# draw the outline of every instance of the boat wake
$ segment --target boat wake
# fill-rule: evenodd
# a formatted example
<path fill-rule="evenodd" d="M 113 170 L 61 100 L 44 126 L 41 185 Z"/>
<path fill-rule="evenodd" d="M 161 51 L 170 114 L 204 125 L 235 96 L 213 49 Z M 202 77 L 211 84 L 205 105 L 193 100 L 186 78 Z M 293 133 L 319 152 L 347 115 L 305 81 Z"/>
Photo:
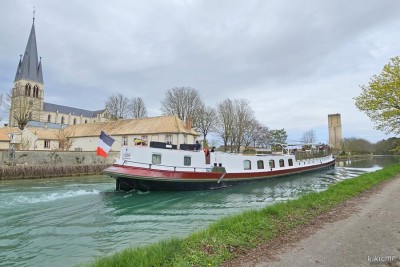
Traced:
<path fill-rule="evenodd" d="M 93 195 L 100 194 L 100 191 L 94 189 L 90 191 L 82 190 L 72 191 L 72 190 L 64 192 L 58 192 L 47 194 L 43 194 L 39 196 L 27 197 L 29 196 L 17 196 L 10 201 L 9 204 L 15 203 L 16 204 L 32 204 L 39 203 L 50 202 L 62 199 L 71 198 L 79 196 L 88 195 Z"/>

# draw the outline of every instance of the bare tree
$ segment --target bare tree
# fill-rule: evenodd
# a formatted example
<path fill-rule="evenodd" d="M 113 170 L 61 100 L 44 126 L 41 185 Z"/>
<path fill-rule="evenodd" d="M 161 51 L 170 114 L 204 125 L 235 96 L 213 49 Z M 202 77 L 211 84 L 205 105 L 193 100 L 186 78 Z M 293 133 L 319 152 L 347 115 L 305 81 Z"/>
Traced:
<path fill-rule="evenodd" d="M 361 138 L 352 137 L 350 138 L 344 138 L 343 141 L 343 151 L 349 154 L 369 154 L 373 152 L 373 146 L 370 142 L 366 140 Z"/>
<path fill-rule="evenodd" d="M 17 150 L 29 150 L 29 148 L 31 148 L 33 142 L 32 141 L 32 140 L 27 137 L 23 136 L 21 136 L 21 139 L 19 144 L 17 144 L 16 149 Z"/>
<path fill-rule="evenodd" d="M 70 128 L 62 128 L 64 129 L 60 129 L 56 134 L 56 137 L 58 141 L 59 146 L 55 149 L 65 151 L 69 151 L 75 142 L 75 137 L 74 139 L 75 133 L 75 131 Z"/>
<path fill-rule="evenodd" d="M 21 85 L 15 90 L 12 90 L 10 94 L 7 95 L 6 106 L 9 107 L 10 113 L 10 118 L 15 121 L 19 129 L 23 130 L 29 121 L 36 120 L 40 120 L 40 100 L 22 94 L 23 89 Z M 14 125 L 9 125 L 12 126 Z"/>
<path fill-rule="evenodd" d="M 205 106 L 203 105 L 201 109 L 200 110 L 197 122 L 197 126 L 196 129 L 203 134 L 203 147 L 207 142 L 206 138 L 209 132 L 211 132 L 216 124 L 216 111 L 213 107 Z"/>
<path fill-rule="evenodd" d="M 260 125 L 261 127 L 258 131 L 257 138 L 255 142 L 256 146 L 266 148 L 271 145 L 272 140 L 271 133 L 268 127 Z"/>
<path fill-rule="evenodd" d="M 310 144 L 310 145 L 316 142 L 316 134 L 314 129 L 311 129 L 303 133 L 303 135 L 301 141 L 305 144 Z"/>
<path fill-rule="evenodd" d="M 121 93 L 111 95 L 107 100 L 106 103 L 106 107 L 110 114 L 111 118 L 116 119 L 114 120 L 121 118 L 127 118 L 129 115 L 129 99 Z"/>
<path fill-rule="evenodd" d="M 174 115 L 178 116 L 181 120 L 185 122 L 190 119 L 193 126 L 197 126 L 198 114 L 204 104 L 197 90 L 193 88 L 189 87 L 175 87 L 167 91 L 164 98 L 161 103 L 161 110 L 164 115 Z"/>
<path fill-rule="evenodd" d="M 130 108 L 131 114 L 133 118 L 143 118 L 147 117 L 147 110 L 144 102 L 142 98 L 140 97 L 135 97 L 131 99 L 130 104 Z"/>
<path fill-rule="evenodd" d="M 251 145 L 254 147 L 261 146 L 263 146 L 264 142 L 265 133 L 265 129 L 269 128 L 265 127 L 259 122 L 254 118 L 249 122 L 249 124 L 244 134 L 244 137 L 243 141 L 246 148 Z"/>
<path fill-rule="evenodd" d="M 218 104 L 217 109 L 218 120 L 216 128 L 216 131 L 223 141 L 224 145 L 224 151 L 227 151 L 228 143 L 231 139 L 232 133 L 232 129 L 234 121 L 234 105 L 232 100 L 228 98 L 229 99 L 226 99 L 222 102 Z"/>
<path fill-rule="evenodd" d="M 242 145 L 245 141 L 245 136 L 249 130 L 251 131 L 252 124 L 254 121 L 254 112 L 250 106 L 250 102 L 246 99 L 234 99 L 234 121 L 232 131 L 232 137 L 231 144 L 236 148 L 236 152 L 239 153 Z"/>

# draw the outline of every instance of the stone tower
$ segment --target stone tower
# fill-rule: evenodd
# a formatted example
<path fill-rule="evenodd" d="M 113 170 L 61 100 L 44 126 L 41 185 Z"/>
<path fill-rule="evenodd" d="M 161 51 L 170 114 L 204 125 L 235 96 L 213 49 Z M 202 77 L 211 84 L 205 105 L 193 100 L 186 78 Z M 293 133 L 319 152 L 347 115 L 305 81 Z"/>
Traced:
<path fill-rule="evenodd" d="M 342 139 L 342 132 L 341 119 L 341 115 L 339 114 L 329 114 L 328 117 L 329 138 L 329 146 L 334 149 L 338 150 L 341 149 Z"/>
<path fill-rule="evenodd" d="M 43 109 L 44 95 L 44 88 L 41 58 L 39 61 L 38 57 L 36 40 L 35 27 L 34 23 L 35 19 L 33 17 L 33 22 L 24 55 L 20 57 L 14 81 L 14 87 L 12 88 L 9 121 L 9 126 L 19 126 L 23 128 L 29 120 L 40 120 L 40 114 Z"/>

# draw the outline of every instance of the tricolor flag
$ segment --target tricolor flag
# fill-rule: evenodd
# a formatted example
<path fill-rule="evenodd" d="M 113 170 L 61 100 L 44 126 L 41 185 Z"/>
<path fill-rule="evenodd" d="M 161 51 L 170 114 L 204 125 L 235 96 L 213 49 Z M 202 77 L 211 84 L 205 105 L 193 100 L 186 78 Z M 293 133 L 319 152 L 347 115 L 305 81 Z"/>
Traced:
<path fill-rule="evenodd" d="M 104 132 L 105 131 L 101 131 L 101 132 L 97 149 L 97 155 L 101 156 L 105 158 L 106 158 L 109 151 L 111 147 L 115 140 Z"/>

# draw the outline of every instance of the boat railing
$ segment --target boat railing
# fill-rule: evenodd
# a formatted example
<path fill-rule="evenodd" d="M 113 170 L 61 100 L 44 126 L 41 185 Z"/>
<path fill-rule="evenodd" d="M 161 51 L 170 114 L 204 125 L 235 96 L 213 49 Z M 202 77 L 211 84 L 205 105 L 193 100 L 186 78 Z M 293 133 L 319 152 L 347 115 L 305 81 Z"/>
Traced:
<path fill-rule="evenodd" d="M 302 151 L 298 151 L 294 153 L 296 160 L 306 160 L 313 159 L 324 158 L 330 155 L 331 154 L 327 151 L 316 151 L 308 152 Z"/>
<path fill-rule="evenodd" d="M 296 161 L 298 165 L 315 164 L 327 162 L 327 161 L 332 160 L 331 154 L 328 155 L 320 157 L 307 158 L 299 159 L 296 158 Z"/>
<path fill-rule="evenodd" d="M 198 171 L 202 171 L 211 172 L 212 168 L 201 167 L 183 166 L 177 166 L 167 165 L 157 164 L 138 162 L 128 160 L 124 160 L 122 164 L 122 165 L 126 165 L 126 163 L 130 163 L 137 164 L 141 166 L 147 167 L 148 169 L 165 170 L 170 170 L 174 171 L 181 170 L 185 170 L 189 171 L 191 170 L 194 172 Z M 161 167 L 162 168 L 157 168 L 157 167 Z M 156 168 L 153 167 L 156 166 Z"/>

